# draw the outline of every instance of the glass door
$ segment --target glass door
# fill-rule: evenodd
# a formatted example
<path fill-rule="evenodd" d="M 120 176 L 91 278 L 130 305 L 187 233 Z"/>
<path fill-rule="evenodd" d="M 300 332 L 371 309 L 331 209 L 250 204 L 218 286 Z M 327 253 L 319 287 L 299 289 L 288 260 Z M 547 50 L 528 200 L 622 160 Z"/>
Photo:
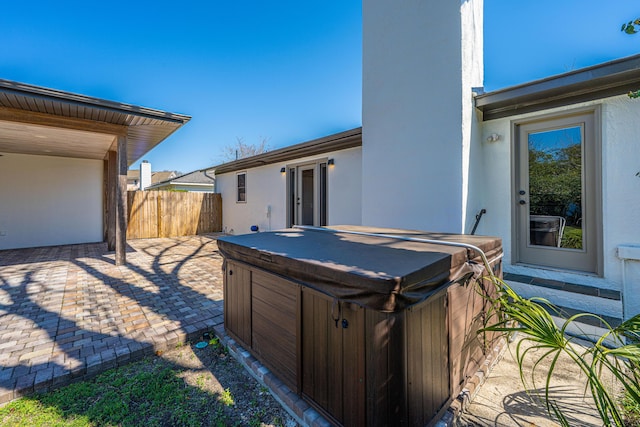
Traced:
<path fill-rule="evenodd" d="M 295 224 L 300 225 L 315 225 L 315 165 L 299 167 L 298 176 L 298 192 L 297 199 L 298 213 L 297 218 L 300 220 Z"/>
<path fill-rule="evenodd" d="M 287 166 L 288 181 L 287 196 L 288 204 L 287 208 L 288 222 L 288 226 L 297 225 L 322 226 L 327 224 L 327 165 L 326 161 L 317 161 L 317 162 L 291 166 Z"/>
<path fill-rule="evenodd" d="M 592 272 L 597 272 L 597 241 L 595 163 L 593 115 L 589 114 L 542 121 L 518 126 L 518 139 L 516 148 L 518 152 L 518 166 L 516 195 L 518 256 L 521 262 L 539 265 Z"/>

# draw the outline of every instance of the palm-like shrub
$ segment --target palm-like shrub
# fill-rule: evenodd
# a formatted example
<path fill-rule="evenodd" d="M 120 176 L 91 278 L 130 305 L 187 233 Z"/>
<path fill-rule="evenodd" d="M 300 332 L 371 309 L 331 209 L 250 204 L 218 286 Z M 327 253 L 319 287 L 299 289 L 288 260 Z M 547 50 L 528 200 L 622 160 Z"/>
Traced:
<path fill-rule="evenodd" d="M 548 412 L 553 415 L 565 426 L 569 424 L 558 403 L 549 393 L 551 382 L 558 359 L 563 354 L 568 355 L 584 374 L 596 407 L 605 426 L 625 426 L 620 404 L 621 398 L 603 378 L 613 375 L 624 390 L 627 399 L 640 404 L 640 314 L 615 327 L 610 327 L 601 317 L 588 313 L 580 313 L 565 319 L 560 326 L 556 325 L 549 311 L 560 316 L 559 311 L 548 301 L 542 298 L 523 298 L 502 281 L 494 278 L 496 292 L 494 297 L 486 296 L 491 302 L 494 315 L 487 318 L 497 320 L 482 330 L 486 332 L 497 332 L 507 334 L 519 333 L 522 337 L 516 347 L 516 361 L 520 369 L 521 380 L 527 389 L 523 365 L 526 357 L 534 357 L 532 370 L 535 372 L 543 361 L 550 361 L 542 398 Z M 585 347 L 574 343 L 575 338 L 566 333 L 571 324 L 584 317 L 595 317 L 607 328 L 607 332 Z M 532 350 L 541 350 L 540 355 Z"/>

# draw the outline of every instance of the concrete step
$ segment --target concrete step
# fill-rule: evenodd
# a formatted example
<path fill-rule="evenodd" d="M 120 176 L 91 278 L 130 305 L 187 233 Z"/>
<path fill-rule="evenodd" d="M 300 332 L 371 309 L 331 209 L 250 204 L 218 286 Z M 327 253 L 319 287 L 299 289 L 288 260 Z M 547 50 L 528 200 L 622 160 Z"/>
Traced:
<path fill-rule="evenodd" d="M 554 305 L 560 312 L 560 317 L 550 311 L 558 324 L 563 323 L 565 319 L 578 313 L 589 313 L 599 315 L 601 319 L 590 317 L 581 317 L 567 332 L 589 339 L 597 338 L 607 331 L 607 326 L 616 327 L 622 322 L 622 305 L 621 296 L 619 291 L 572 283 L 563 282 L 514 274 L 504 273 L 504 281 L 518 293 L 525 298 L 538 297 L 544 298 Z"/>

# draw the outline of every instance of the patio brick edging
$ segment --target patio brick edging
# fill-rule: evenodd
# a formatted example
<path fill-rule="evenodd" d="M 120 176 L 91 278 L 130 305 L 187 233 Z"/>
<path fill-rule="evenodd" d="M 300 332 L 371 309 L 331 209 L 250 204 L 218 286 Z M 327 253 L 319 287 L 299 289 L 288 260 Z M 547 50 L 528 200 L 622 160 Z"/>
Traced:
<path fill-rule="evenodd" d="M 186 332 L 175 332 L 171 334 L 150 336 L 151 342 L 137 342 L 109 349 L 102 353 L 95 354 L 85 358 L 85 363 L 75 369 L 67 370 L 61 367 L 48 368 L 33 372 L 24 373 L 20 370 L 3 370 L 3 375 L 10 374 L 16 385 L 11 389 L 0 387 L 0 407 L 20 398 L 38 393 L 44 393 L 78 382 L 93 379 L 98 375 L 110 369 L 124 366 L 148 356 L 162 352 L 181 344 L 199 340 L 203 333 L 212 329 L 221 322 L 221 314 L 214 318 L 205 320 L 194 325 L 187 325 Z"/>
<path fill-rule="evenodd" d="M 269 389 L 271 394 L 282 406 L 297 423 L 305 427 L 332 427 L 331 423 L 293 391 L 291 390 L 268 369 L 262 365 L 259 361 L 233 339 L 226 334 L 223 324 L 219 324 L 214 329 L 215 334 L 228 349 L 230 354 L 243 365 L 248 372 L 260 383 Z"/>
<path fill-rule="evenodd" d="M 226 334 L 223 323 L 214 328 L 215 334 L 228 349 L 230 354 L 243 365 L 248 372 L 259 382 L 268 388 L 271 394 L 300 425 L 306 427 L 331 427 L 331 423 L 279 380 L 270 370 L 265 367 L 252 355 Z M 467 408 L 494 367 L 502 357 L 507 347 L 505 338 L 499 340 L 480 368 L 467 382 L 459 395 L 436 423 L 435 427 L 453 427 L 462 412 Z"/>
<path fill-rule="evenodd" d="M 469 406 L 477 394 L 487 378 L 495 366 L 502 358 L 508 346 L 506 338 L 500 338 L 492 350 L 487 356 L 484 362 L 472 377 L 470 377 L 457 398 L 453 400 L 449 407 L 440 420 L 436 423 L 435 427 L 454 427 L 461 415 Z"/>

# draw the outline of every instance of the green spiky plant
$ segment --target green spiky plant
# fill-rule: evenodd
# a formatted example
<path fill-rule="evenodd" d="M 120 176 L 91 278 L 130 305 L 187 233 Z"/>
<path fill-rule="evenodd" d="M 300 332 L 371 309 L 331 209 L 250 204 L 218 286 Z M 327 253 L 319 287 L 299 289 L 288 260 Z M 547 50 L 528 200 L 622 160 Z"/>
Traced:
<path fill-rule="evenodd" d="M 596 407 L 604 426 L 625 426 L 624 416 L 621 410 L 619 397 L 604 380 L 605 376 L 612 374 L 624 389 L 627 398 L 640 404 L 640 314 L 613 328 L 600 317 L 589 313 L 580 313 L 565 319 L 561 325 L 557 326 L 549 311 L 560 316 L 559 311 L 548 301 L 542 298 L 523 298 L 500 279 L 493 278 L 496 289 L 495 296 L 485 295 L 494 311 L 488 318 L 498 319 L 492 324 L 484 328 L 483 332 L 496 332 L 509 335 L 517 333 L 523 338 L 516 344 L 516 361 L 520 370 L 520 376 L 525 389 L 528 389 L 525 376 L 524 363 L 527 357 L 533 357 L 532 376 L 544 361 L 550 361 L 545 383 L 542 399 L 549 414 L 556 417 L 563 426 L 570 425 L 559 404 L 550 395 L 550 384 L 560 355 L 567 355 L 584 374 Z M 607 332 L 586 347 L 574 344 L 575 338 L 567 334 L 568 326 L 584 317 L 594 317 L 606 326 Z M 534 350 L 541 350 L 541 356 L 534 355 Z"/>

